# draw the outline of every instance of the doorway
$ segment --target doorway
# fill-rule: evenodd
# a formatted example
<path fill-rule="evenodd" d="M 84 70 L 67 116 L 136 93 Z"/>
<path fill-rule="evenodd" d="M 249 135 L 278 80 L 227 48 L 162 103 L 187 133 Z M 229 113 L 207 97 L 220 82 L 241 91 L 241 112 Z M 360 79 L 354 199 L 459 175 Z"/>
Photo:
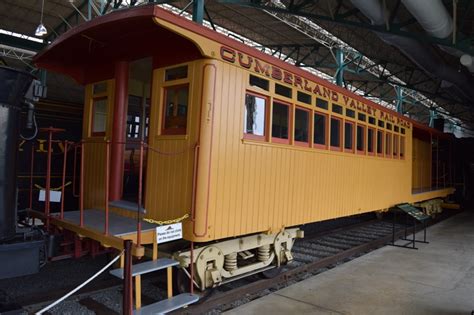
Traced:
<path fill-rule="evenodd" d="M 129 80 L 126 138 L 126 144 L 124 150 L 124 169 L 122 199 L 131 202 L 138 202 L 140 162 L 140 142 L 148 143 L 148 135 L 150 116 L 150 104 L 152 73 L 152 58 L 145 58 L 131 62 L 129 66 Z M 147 150 L 144 149 L 142 163 L 142 205 L 144 200 L 144 190 L 147 159 Z"/>

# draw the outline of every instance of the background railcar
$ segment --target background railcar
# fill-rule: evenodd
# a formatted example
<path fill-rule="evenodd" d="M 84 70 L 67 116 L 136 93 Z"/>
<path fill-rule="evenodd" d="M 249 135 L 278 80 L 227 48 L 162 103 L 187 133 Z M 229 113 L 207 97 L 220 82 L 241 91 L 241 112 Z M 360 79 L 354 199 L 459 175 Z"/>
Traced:
<path fill-rule="evenodd" d="M 118 11 L 84 24 L 60 37 L 35 59 L 39 66 L 69 75 L 86 86 L 82 148 L 84 177 L 81 184 L 84 215 L 111 211 L 125 217 L 163 221 L 190 215 L 191 219 L 184 221 L 184 236 L 187 240 L 204 243 L 192 255 L 186 251 L 176 254 L 184 266 L 195 263 L 198 282 L 202 288 L 215 285 L 229 278 L 262 270 L 292 260 L 291 249 L 295 238 L 304 236 L 297 226 L 312 222 L 390 208 L 398 203 L 422 201 L 446 196 L 453 192 L 449 180 L 449 137 L 288 64 L 156 7 L 148 6 L 122 12 Z M 93 226 L 85 226 L 65 216 L 54 223 L 112 246 L 120 246 L 115 237 L 134 239 L 136 256 L 143 256 L 142 244 L 154 244 L 153 258 L 157 257 L 152 225 L 144 235 L 129 233 L 98 235 Z M 239 266 L 237 255 L 242 254 L 252 261 Z M 134 28 L 123 33 L 124 26 L 134 22 Z"/>
<path fill-rule="evenodd" d="M 22 130 L 21 133 L 24 138 L 20 138 L 18 146 L 17 183 L 18 187 L 18 209 L 42 209 L 45 205 L 38 200 L 38 193 L 40 189 L 45 187 L 45 180 L 48 145 L 48 133 L 34 130 Z M 82 122 L 83 116 L 82 104 L 70 103 L 58 100 L 44 99 L 36 104 L 35 114 L 36 124 L 39 129 L 51 126 L 65 130 L 55 135 L 56 140 L 76 142 L 81 139 Z M 52 146 L 52 166 L 51 187 L 56 188 L 61 186 L 63 156 L 64 148 L 64 143 L 54 143 Z M 66 177 L 66 183 L 72 182 L 65 188 L 67 208 L 74 209 L 78 207 L 77 199 L 73 197 L 73 188 L 72 181 L 74 180 L 73 167 L 74 161 L 70 152 Z M 59 209 L 57 203 L 53 203 L 52 206 L 55 211 Z M 33 193 L 30 197 L 30 186 L 33 185 Z M 23 113 L 22 120 L 26 120 L 26 113 Z M 36 134 L 30 141 L 28 138 Z"/>

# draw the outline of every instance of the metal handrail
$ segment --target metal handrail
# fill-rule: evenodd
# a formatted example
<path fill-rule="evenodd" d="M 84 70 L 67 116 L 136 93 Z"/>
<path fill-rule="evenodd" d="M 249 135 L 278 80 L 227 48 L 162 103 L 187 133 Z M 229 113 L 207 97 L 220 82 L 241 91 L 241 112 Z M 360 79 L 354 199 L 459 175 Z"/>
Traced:
<path fill-rule="evenodd" d="M 61 194 L 60 219 L 64 219 L 65 180 L 66 178 L 68 151 L 73 149 L 74 153 L 73 166 L 72 193 L 73 197 L 79 198 L 79 203 L 80 219 L 79 226 L 84 228 L 84 210 L 85 176 L 85 157 L 86 145 L 94 143 L 105 145 L 104 189 L 104 207 L 105 213 L 104 234 L 109 236 L 109 200 L 111 144 L 117 144 L 138 146 L 140 151 L 139 158 L 139 162 L 137 210 L 137 246 L 141 246 L 141 234 L 142 232 L 141 213 L 143 198 L 143 178 L 145 150 L 156 154 L 168 156 L 175 156 L 194 150 L 194 155 L 196 155 L 197 143 L 188 146 L 182 150 L 174 152 L 168 152 L 162 151 L 149 145 L 143 141 L 135 142 L 113 142 L 107 139 L 102 140 L 90 139 L 83 139 L 77 142 L 53 140 L 51 136 L 48 140 L 48 153 L 45 195 L 45 215 L 48 229 L 50 216 L 50 193 L 51 189 L 50 185 L 51 161 L 52 152 L 51 147 L 51 143 L 64 143 L 63 161 L 61 181 L 62 179 Z M 30 209 L 32 206 L 33 176 L 35 151 L 33 144 L 31 155 L 30 178 Z M 79 192 L 76 191 L 76 181 L 78 162 L 78 150 L 80 151 Z"/>

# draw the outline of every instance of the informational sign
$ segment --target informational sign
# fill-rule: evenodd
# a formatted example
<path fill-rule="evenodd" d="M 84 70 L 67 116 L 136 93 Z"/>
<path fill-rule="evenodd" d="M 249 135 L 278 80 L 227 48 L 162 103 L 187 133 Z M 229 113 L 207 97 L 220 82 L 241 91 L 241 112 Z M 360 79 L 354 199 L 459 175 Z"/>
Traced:
<path fill-rule="evenodd" d="M 414 207 L 408 204 L 401 204 L 403 205 L 398 205 L 398 207 L 409 215 L 413 217 L 417 220 L 419 221 L 423 221 L 428 219 L 431 217 L 425 214 L 421 211 Z"/>
<path fill-rule="evenodd" d="M 61 191 L 50 191 L 50 202 L 60 202 L 61 200 Z M 39 197 L 39 201 L 45 201 L 46 199 L 46 191 L 44 190 L 40 190 Z"/>
<path fill-rule="evenodd" d="M 158 226 L 156 229 L 157 237 L 157 242 L 158 244 L 167 242 L 177 240 L 182 238 L 182 223 L 176 223 L 174 224 Z"/>

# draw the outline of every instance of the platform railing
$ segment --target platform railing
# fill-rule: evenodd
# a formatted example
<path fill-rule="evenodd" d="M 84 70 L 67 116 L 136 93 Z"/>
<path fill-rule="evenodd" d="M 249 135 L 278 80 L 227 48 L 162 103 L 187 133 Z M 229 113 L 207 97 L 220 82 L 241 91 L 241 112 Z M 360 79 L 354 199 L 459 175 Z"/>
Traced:
<path fill-rule="evenodd" d="M 55 140 L 51 139 L 53 131 L 50 131 L 50 136 L 48 139 L 48 150 L 45 195 L 45 208 L 46 228 L 49 229 L 49 221 L 51 218 L 50 198 L 51 186 L 51 175 L 52 147 L 53 143 L 62 143 L 65 150 L 61 153 L 63 157 L 61 183 L 61 198 L 59 218 L 64 219 L 66 177 L 68 169 L 68 152 L 74 152 L 72 182 L 72 196 L 79 199 L 80 221 L 79 223 L 80 227 L 84 227 L 84 219 L 85 207 L 84 203 L 86 167 L 85 158 L 89 145 L 96 144 L 104 145 L 105 154 L 104 167 L 104 204 L 105 220 L 103 233 L 109 236 L 109 217 L 110 213 L 109 208 L 109 201 L 111 150 L 112 144 L 129 145 L 139 146 L 138 188 L 137 205 L 137 219 L 136 246 L 140 248 L 142 240 L 142 235 L 141 212 L 143 200 L 143 179 L 145 150 L 149 159 L 150 153 L 169 156 L 176 156 L 193 150 L 194 162 L 197 162 L 197 153 L 199 146 L 195 144 L 190 145 L 179 151 L 175 152 L 165 152 L 150 146 L 143 141 L 133 143 L 121 142 L 114 143 L 107 139 L 101 141 L 95 140 L 82 140 L 78 142 Z M 33 201 L 34 171 L 34 167 L 35 149 L 32 145 L 30 171 L 30 208 L 32 208 Z M 193 293 L 194 266 L 191 264 L 191 270 L 190 291 Z M 194 243 L 191 241 L 191 260 L 193 260 L 193 255 Z M 196 168 L 193 172 L 193 186 L 196 179 Z M 77 180 L 79 183 L 79 191 L 77 191 Z M 193 188 L 193 205 L 194 203 L 194 186 Z M 78 168 L 79 170 L 79 180 L 77 178 Z"/>
<path fill-rule="evenodd" d="M 103 235 L 109 235 L 110 219 L 109 221 L 110 210 L 109 199 L 110 177 L 110 171 L 111 149 L 112 141 L 109 140 L 99 141 L 82 140 L 75 144 L 73 170 L 73 195 L 79 198 L 80 224 L 80 227 L 84 227 L 84 213 L 85 173 L 86 169 L 85 162 L 85 154 L 88 145 L 97 144 L 104 145 L 105 155 L 103 173 L 104 171 L 104 209 L 105 215 Z M 138 210 L 142 207 L 142 200 L 141 196 L 142 192 L 141 182 L 143 169 L 143 154 L 141 154 L 140 161 L 139 189 L 138 204 Z M 139 211 L 137 214 L 137 246 L 141 246 L 141 223 Z M 79 192 L 76 191 L 77 173 L 77 158 L 78 152 L 80 152 L 79 183 Z M 128 143 L 122 142 L 117 142 L 115 143 L 125 145 Z M 143 144 L 141 144 L 141 151 L 143 151 Z"/>
<path fill-rule="evenodd" d="M 65 157 L 63 171 L 63 178 L 67 171 L 67 151 L 74 149 L 72 190 L 73 196 L 79 198 L 79 204 L 80 218 L 79 223 L 80 227 L 84 227 L 84 201 L 86 168 L 85 161 L 86 151 L 89 150 L 88 146 L 94 144 L 105 145 L 104 178 L 104 209 L 105 213 L 104 234 L 109 236 L 109 201 L 111 148 L 112 144 L 126 145 L 138 147 L 139 151 L 138 170 L 137 215 L 137 233 L 136 237 L 137 243 L 137 247 L 141 245 L 142 232 L 141 213 L 143 206 L 143 179 L 145 152 L 163 155 L 173 156 L 182 154 L 190 150 L 196 150 L 196 145 L 189 146 L 182 150 L 175 152 L 164 152 L 150 146 L 143 141 L 131 142 L 113 142 L 109 140 L 82 140 L 76 143 L 68 142 L 63 145 L 67 148 L 64 154 Z M 79 191 L 77 191 L 77 176 L 79 168 Z M 63 219 L 63 207 L 60 216 Z"/>

